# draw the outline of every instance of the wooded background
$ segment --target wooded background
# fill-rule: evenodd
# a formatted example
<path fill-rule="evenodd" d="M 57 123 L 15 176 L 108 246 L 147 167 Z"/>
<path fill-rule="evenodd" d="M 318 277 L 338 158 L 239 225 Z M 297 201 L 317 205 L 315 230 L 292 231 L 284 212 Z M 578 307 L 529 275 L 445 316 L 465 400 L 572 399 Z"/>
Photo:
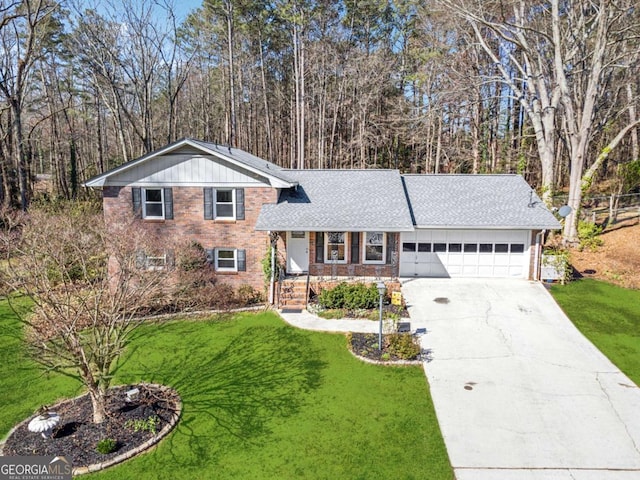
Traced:
<path fill-rule="evenodd" d="M 70 199 L 93 194 L 80 187 L 86 179 L 185 136 L 235 146 L 288 168 L 397 168 L 404 172 L 441 173 L 522 173 L 547 201 L 553 193 L 563 191 L 576 214 L 584 194 L 594 191 L 607 194 L 631 192 L 639 188 L 638 108 L 640 87 L 640 12 L 635 0 L 530 1 L 526 0 L 323 0 L 207 0 L 181 23 L 175 18 L 173 5 L 165 0 L 60 1 L 42 0 L 0 1 L 0 201 L 4 206 L 27 208 L 34 195 L 35 175 L 51 174 L 55 197 Z M 573 238 L 577 215 L 566 221 L 565 238 Z"/>

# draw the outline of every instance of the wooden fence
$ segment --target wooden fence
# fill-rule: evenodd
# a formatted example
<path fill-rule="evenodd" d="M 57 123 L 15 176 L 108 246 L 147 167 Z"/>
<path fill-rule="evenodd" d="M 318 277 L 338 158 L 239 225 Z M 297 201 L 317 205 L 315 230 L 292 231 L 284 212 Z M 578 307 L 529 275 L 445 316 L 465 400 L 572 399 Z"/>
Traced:
<path fill-rule="evenodd" d="M 611 225 L 623 221 L 628 221 L 636 218 L 640 224 L 640 193 L 618 195 L 613 194 L 606 196 L 584 196 L 581 208 L 581 219 L 595 223 L 606 225 Z M 553 197 L 553 207 L 559 207 L 567 203 L 568 195 L 558 195 Z"/>

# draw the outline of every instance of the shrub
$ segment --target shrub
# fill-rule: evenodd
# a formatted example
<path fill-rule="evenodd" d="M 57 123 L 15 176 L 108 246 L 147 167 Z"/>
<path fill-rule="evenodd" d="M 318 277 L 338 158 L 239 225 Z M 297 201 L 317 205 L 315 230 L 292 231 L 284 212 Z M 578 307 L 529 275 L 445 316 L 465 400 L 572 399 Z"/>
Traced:
<path fill-rule="evenodd" d="M 420 347 L 414 337 L 409 334 L 395 333 L 384 336 L 387 342 L 386 351 L 392 355 L 394 355 L 403 360 L 411 360 L 416 358 L 420 353 Z"/>
<path fill-rule="evenodd" d="M 236 295 L 236 300 L 240 306 L 247 306 L 252 305 L 258 303 L 262 300 L 262 296 L 260 292 L 256 291 L 252 286 L 247 284 L 244 284 L 237 288 Z"/>
<path fill-rule="evenodd" d="M 325 308 L 332 309 L 338 309 L 345 308 L 350 310 L 375 308 L 378 302 L 379 296 L 376 286 L 374 285 L 367 286 L 362 283 L 349 284 L 344 281 L 332 289 L 326 289 L 321 292 L 318 298 L 320 305 Z"/>
<path fill-rule="evenodd" d="M 204 248 L 200 243 L 194 241 L 185 247 L 179 249 L 177 255 L 177 265 L 180 270 L 184 272 L 188 272 L 200 269 L 206 266 L 206 254 Z"/>
<path fill-rule="evenodd" d="M 149 432 L 155 435 L 160 421 L 159 417 L 154 415 L 145 419 L 141 419 L 129 420 L 124 424 L 125 428 L 132 429 L 134 432 L 143 431 Z"/>
<path fill-rule="evenodd" d="M 106 438 L 99 441 L 96 446 L 96 451 L 101 454 L 107 454 L 111 453 L 116 450 L 117 445 L 117 441 L 110 438 Z"/>
<path fill-rule="evenodd" d="M 591 222 L 579 221 L 578 224 L 578 237 L 581 249 L 587 248 L 593 251 L 597 249 L 597 247 L 601 246 L 603 242 L 599 235 L 602 233 L 603 227 Z"/>

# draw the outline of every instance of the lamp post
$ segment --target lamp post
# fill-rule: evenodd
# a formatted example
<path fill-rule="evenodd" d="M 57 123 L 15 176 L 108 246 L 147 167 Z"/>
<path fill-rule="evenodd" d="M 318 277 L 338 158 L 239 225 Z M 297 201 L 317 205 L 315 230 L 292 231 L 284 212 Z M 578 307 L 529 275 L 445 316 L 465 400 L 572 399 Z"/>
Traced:
<path fill-rule="evenodd" d="M 379 346 L 379 350 L 382 350 L 382 317 L 383 299 L 386 289 L 384 282 L 377 282 L 377 288 L 379 295 L 379 340 L 378 344 Z"/>

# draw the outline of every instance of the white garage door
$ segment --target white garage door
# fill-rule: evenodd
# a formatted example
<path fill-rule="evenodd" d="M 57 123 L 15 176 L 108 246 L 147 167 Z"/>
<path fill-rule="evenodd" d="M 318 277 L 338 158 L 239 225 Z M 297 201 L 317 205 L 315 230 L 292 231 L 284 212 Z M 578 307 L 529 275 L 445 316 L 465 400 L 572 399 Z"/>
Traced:
<path fill-rule="evenodd" d="M 527 230 L 418 230 L 401 234 L 400 277 L 510 277 L 527 278 L 529 274 L 530 244 L 531 232 Z"/>

